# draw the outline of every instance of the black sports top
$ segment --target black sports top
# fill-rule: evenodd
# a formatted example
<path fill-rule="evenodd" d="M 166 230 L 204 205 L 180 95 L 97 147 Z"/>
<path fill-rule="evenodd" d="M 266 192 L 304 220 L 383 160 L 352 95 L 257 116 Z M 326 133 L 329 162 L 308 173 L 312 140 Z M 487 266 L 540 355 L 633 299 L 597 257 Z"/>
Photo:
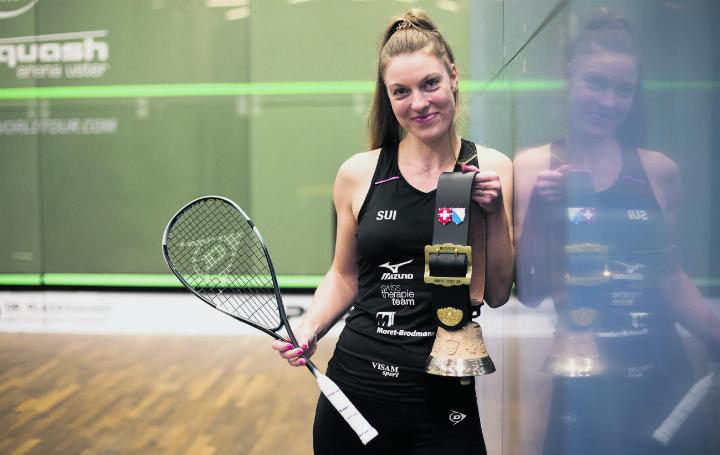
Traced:
<path fill-rule="evenodd" d="M 638 379 L 650 374 L 657 374 L 657 369 L 664 363 L 684 363 L 683 356 L 676 348 L 680 345 L 670 308 L 659 290 L 659 284 L 667 272 L 669 265 L 669 243 L 664 233 L 663 216 L 637 150 L 627 148 L 623 153 L 622 169 L 617 179 L 609 188 L 595 193 L 594 215 L 591 220 L 599 235 L 598 241 L 608 247 L 607 265 L 610 279 L 606 285 L 587 287 L 577 298 L 593 304 L 597 312 L 594 330 L 599 349 L 611 375 L 631 379 Z M 552 169 L 560 165 L 559 160 L 553 159 Z M 572 218 L 569 212 L 565 222 Z"/>
<path fill-rule="evenodd" d="M 425 363 L 433 344 L 437 325 L 432 312 L 430 285 L 423 283 L 424 259 L 424 247 L 432 242 L 436 190 L 426 193 L 413 187 L 403 178 L 398 166 L 398 145 L 394 144 L 381 150 L 370 188 L 358 216 L 357 251 L 358 279 L 358 292 L 328 368 L 328 374 L 346 390 L 371 397 L 408 402 L 424 401 L 432 388 L 441 385 L 446 388 L 459 386 L 458 378 L 448 378 L 431 375 L 424 372 Z M 459 161 L 464 162 L 476 153 L 475 144 L 462 139 Z M 470 163 L 477 164 L 476 158 Z"/>
<path fill-rule="evenodd" d="M 674 325 L 675 318 L 666 297 L 660 292 L 660 283 L 670 275 L 670 242 L 665 233 L 663 215 L 637 148 L 624 148 L 622 152 L 622 167 L 614 184 L 601 191 L 592 191 L 593 207 L 585 207 L 584 213 L 571 205 L 572 195 L 568 194 L 566 206 L 553 218 L 549 209 L 540 213 L 545 224 L 552 224 L 551 219 L 560 220 L 550 229 L 565 226 L 566 233 L 578 233 L 574 229 L 586 222 L 597 234 L 594 243 L 607 246 L 607 281 L 601 284 L 576 287 L 575 298 L 578 307 L 592 308 L 597 314 L 591 328 L 604 368 L 604 374 L 590 377 L 555 377 L 552 403 L 543 453 L 585 453 L 589 454 L 622 453 L 646 454 L 659 452 L 660 444 L 651 437 L 694 383 L 693 373 L 682 342 Z M 702 414 L 697 412 L 690 415 L 669 446 L 661 450 L 667 453 L 704 453 L 697 442 L 707 440 Z M 563 303 L 573 307 L 571 286 L 566 286 L 567 293 L 555 289 L 554 295 L 561 323 Z M 558 275 L 582 270 L 583 263 L 567 261 L 565 270 L 558 266 Z M 563 143 L 554 143 L 553 152 L 562 152 Z M 551 163 L 551 170 L 562 164 L 556 157 Z M 555 250 L 561 255 L 568 253 L 559 244 Z M 582 353 L 585 346 L 577 344 L 577 352 Z"/>

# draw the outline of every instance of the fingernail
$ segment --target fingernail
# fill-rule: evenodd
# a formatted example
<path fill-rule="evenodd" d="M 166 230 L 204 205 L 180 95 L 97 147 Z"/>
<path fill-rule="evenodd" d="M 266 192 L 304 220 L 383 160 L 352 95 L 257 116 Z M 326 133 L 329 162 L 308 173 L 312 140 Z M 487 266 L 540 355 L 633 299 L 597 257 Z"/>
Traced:
<path fill-rule="evenodd" d="M 303 349 L 299 349 L 298 351 L 298 355 L 300 356 L 304 354 L 304 350 Z"/>
<path fill-rule="evenodd" d="M 300 358 L 299 363 L 304 366 L 305 364 L 306 366 L 306 361 L 305 359 L 301 359 Z"/>
<path fill-rule="evenodd" d="M 286 347 L 287 350 L 290 350 L 294 348 L 295 347 L 291 344 L 287 344 Z"/>
<path fill-rule="evenodd" d="M 308 345 L 306 344 L 304 344 L 301 346 L 303 350 L 307 350 L 308 349 Z"/>

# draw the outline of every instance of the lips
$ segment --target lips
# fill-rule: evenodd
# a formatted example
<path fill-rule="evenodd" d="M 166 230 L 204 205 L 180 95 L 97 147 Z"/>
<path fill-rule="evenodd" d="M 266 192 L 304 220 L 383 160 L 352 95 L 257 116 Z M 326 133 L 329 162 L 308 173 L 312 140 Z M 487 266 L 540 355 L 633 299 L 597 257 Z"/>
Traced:
<path fill-rule="evenodd" d="M 614 113 L 593 111 L 587 112 L 587 117 L 595 124 L 599 126 L 605 126 L 605 127 L 614 125 L 617 121 L 617 117 Z"/>
<path fill-rule="evenodd" d="M 428 113 L 430 114 L 426 114 L 412 117 L 412 120 L 417 123 L 421 125 L 427 124 L 431 122 L 438 114 L 436 113 Z"/>

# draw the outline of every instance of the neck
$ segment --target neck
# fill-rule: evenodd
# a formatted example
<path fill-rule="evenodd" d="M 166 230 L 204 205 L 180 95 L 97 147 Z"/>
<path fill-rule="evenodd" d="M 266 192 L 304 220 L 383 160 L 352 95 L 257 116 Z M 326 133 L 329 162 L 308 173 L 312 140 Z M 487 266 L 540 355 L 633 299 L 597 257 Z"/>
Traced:
<path fill-rule="evenodd" d="M 614 162 L 620 157 L 622 148 L 617 140 L 613 137 L 606 136 L 600 137 L 591 137 L 576 135 L 569 135 L 566 142 L 567 152 L 567 158 L 571 164 L 585 170 L 592 170 Z"/>
<path fill-rule="evenodd" d="M 446 168 L 450 163 L 454 164 L 458 155 L 461 143 L 460 138 L 454 131 L 451 131 L 437 140 L 432 142 L 424 142 L 411 135 L 409 135 L 400 142 L 399 149 L 404 161 L 411 165 L 421 167 L 426 171 Z"/>

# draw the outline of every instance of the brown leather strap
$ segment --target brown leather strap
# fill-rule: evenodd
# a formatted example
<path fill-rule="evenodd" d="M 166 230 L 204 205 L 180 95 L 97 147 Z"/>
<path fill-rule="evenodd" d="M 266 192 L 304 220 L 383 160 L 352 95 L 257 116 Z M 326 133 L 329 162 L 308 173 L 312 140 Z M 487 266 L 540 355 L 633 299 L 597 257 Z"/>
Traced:
<path fill-rule="evenodd" d="M 470 297 L 473 305 L 478 305 L 483 303 L 485 283 L 486 257 L 486 211 L 473 202 L 470 209 L 471 211 L 470 242 L 473 250 L 473 268 L 470 289 Z"/>
<path fill-rule="evenodd" d="M 473 251 L 473 270 L 470 287 L 470 296 L 473 306 L 482 304 L 484 298 L 486 259 L 486 244 L 487 240 L 486 231 L 486 215 L 485 210 L 481 208 L 475 203 L 470 203 L 470 218 L 472 221 L 469 234 L 469 241 Z M 469 156 L 460 156 L 458 161 L 479 168 L 478 154 L 482 152 L 483 148 L 473 143 L 469 151 Z"/>

